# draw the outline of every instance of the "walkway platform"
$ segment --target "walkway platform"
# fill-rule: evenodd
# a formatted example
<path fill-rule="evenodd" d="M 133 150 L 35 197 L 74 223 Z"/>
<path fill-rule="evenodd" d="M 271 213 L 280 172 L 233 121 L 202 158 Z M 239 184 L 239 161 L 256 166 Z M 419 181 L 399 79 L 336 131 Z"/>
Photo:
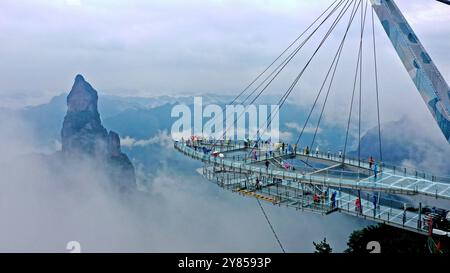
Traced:
<path fill-rule="evenodd" d="M 385 193 L 415 196 L 431 196 L 438 199 L 450 200 L 450 184 L 445 182 L 437 181 L 437 177 L 431 175 L 392 166 L 383 166 L 375 178 L 374 172 L 370 168 L 369 163 L 348 158 L 343 158 L 335 155 L 318 153 L 313 155 L 309 155 L 299 152 L 276 151 L 269 152 L 266 148 L 252 149 L 240 143 L 223 145 L 214 145 L 210 143 L 198 143 L 194 146 L 176 141 L 173 147 L 184 154 L 205 163 L 204 167 L 198 170 L 201 175 L 223 188 L 248 197 L 257 198 L 275 205 L 290 207 L 298 210 L 319 213 L 324 215 L 338 212 L 370 220 L 422 234 L 428 234 L 428 225 L 417 208 L 406 208 L 400 203 L 391 203 L 381 200 L 375 207 L 373 195 L 379 192 Z M 361 203 L 361 208 L 356 208 L 356 200 L 359 196 Z M 334 203 L 330 197 L 334 191 L 336 196 Z M 314 201 L 314 194 L 320 196 L 319 200 Z M 270 162 L 268 168 L 265 164 L 266 160 Z M 215 150 L 220 153 L 212 155 Z"/>

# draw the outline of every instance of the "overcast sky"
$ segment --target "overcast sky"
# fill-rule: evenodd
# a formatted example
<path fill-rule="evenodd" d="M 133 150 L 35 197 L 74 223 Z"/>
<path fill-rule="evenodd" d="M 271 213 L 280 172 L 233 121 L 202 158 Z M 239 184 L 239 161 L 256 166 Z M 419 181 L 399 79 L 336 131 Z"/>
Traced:
<path fill-rule="evenodd" d="M 103 92 L 124 95 L 141 95 L 150 96 L 162 94 L 198 93 L 219 91 L 236 92 L 266 65 L 308 25 L 332 0 L 309 1 L 305 0 L 177 0 L 151 1 L 135 0 L 128 1 L 110 0 L 1 0 L 0 5 L 0 91 L 4 98 L 13 96 L 28 100 L 43 95 L 54 95 L 69 90 L 75 74 L 81 73 Z M 432 0 L 396 0 L 446 78 L 450 79 L 450 62 L 447 54 L 450 44 L 450 8 Z M 387 39 L 381 39 L 380 48 L 390 46 Z"/>

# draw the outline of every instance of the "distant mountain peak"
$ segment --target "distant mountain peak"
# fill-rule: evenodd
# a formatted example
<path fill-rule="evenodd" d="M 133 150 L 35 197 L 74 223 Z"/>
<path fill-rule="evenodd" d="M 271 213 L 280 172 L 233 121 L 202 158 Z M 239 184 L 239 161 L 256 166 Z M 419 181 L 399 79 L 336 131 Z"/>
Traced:
<path fill-rule="evenodd" d="M 80 74 L 77 74 L 75 78 L 75 82 L 81 81 L 85 81 L 84 77 Z"/>
<path fill-rule="evenodd" d="M 109 132 L 103 127 L 98 110 L 98 97 L 97 92 L 81 75 L 77 75 L 72 88 L 67 98 L 67 112 L 65 116 L 61 133 L 62 143 L 62 151 L 65 156 L 70 158 L 84 156 L 89 156 L 106 164 L 108 170 L 113 170 L 114 176 L 121 184 L 125 183 L 125 187 L 131 186 L 127 184 L 135 181 L 134 167 L 128 157 L 121 152 L 120 141 L 119 135 L 113 131 Z"/>
<path fill-rule="evenodd" d="M 97 92 L 89 83 L 85 81 L 83 76 L 77 75 L 71 90 L 67 98 L 68 111 L 78 112 L 83 111 L 98 112 L 97 109 L 98 97 Z"/>

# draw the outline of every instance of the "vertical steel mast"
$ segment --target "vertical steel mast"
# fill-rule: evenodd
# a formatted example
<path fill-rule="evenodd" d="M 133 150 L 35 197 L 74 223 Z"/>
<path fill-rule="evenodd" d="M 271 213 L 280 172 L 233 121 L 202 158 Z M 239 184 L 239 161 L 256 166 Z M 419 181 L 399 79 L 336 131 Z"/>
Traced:
<path fill-rule="evenodd" d="M 371 3 L 385 31 L 414 83 L 448 142 L 450 143 L 450 88 L 410 26 L 393 0 L 370 0 Z"/>

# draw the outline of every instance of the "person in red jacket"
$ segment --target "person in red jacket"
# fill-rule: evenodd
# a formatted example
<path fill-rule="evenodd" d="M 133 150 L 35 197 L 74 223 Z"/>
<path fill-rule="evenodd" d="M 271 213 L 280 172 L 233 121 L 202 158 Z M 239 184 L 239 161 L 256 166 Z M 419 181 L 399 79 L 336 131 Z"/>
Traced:
<path fill-rule="evenodd" d="M 314 194 L 313 198 L 314 204 L 316 204 L 320 202 L 319 197 L 317 194 Z"/>
<path fill-rule="evenodd" d="M 355 208 L 356 212 L 360 213 L 361 211 L 361 202 L 359 198 L 356 198 L 355 204 Z"/>

